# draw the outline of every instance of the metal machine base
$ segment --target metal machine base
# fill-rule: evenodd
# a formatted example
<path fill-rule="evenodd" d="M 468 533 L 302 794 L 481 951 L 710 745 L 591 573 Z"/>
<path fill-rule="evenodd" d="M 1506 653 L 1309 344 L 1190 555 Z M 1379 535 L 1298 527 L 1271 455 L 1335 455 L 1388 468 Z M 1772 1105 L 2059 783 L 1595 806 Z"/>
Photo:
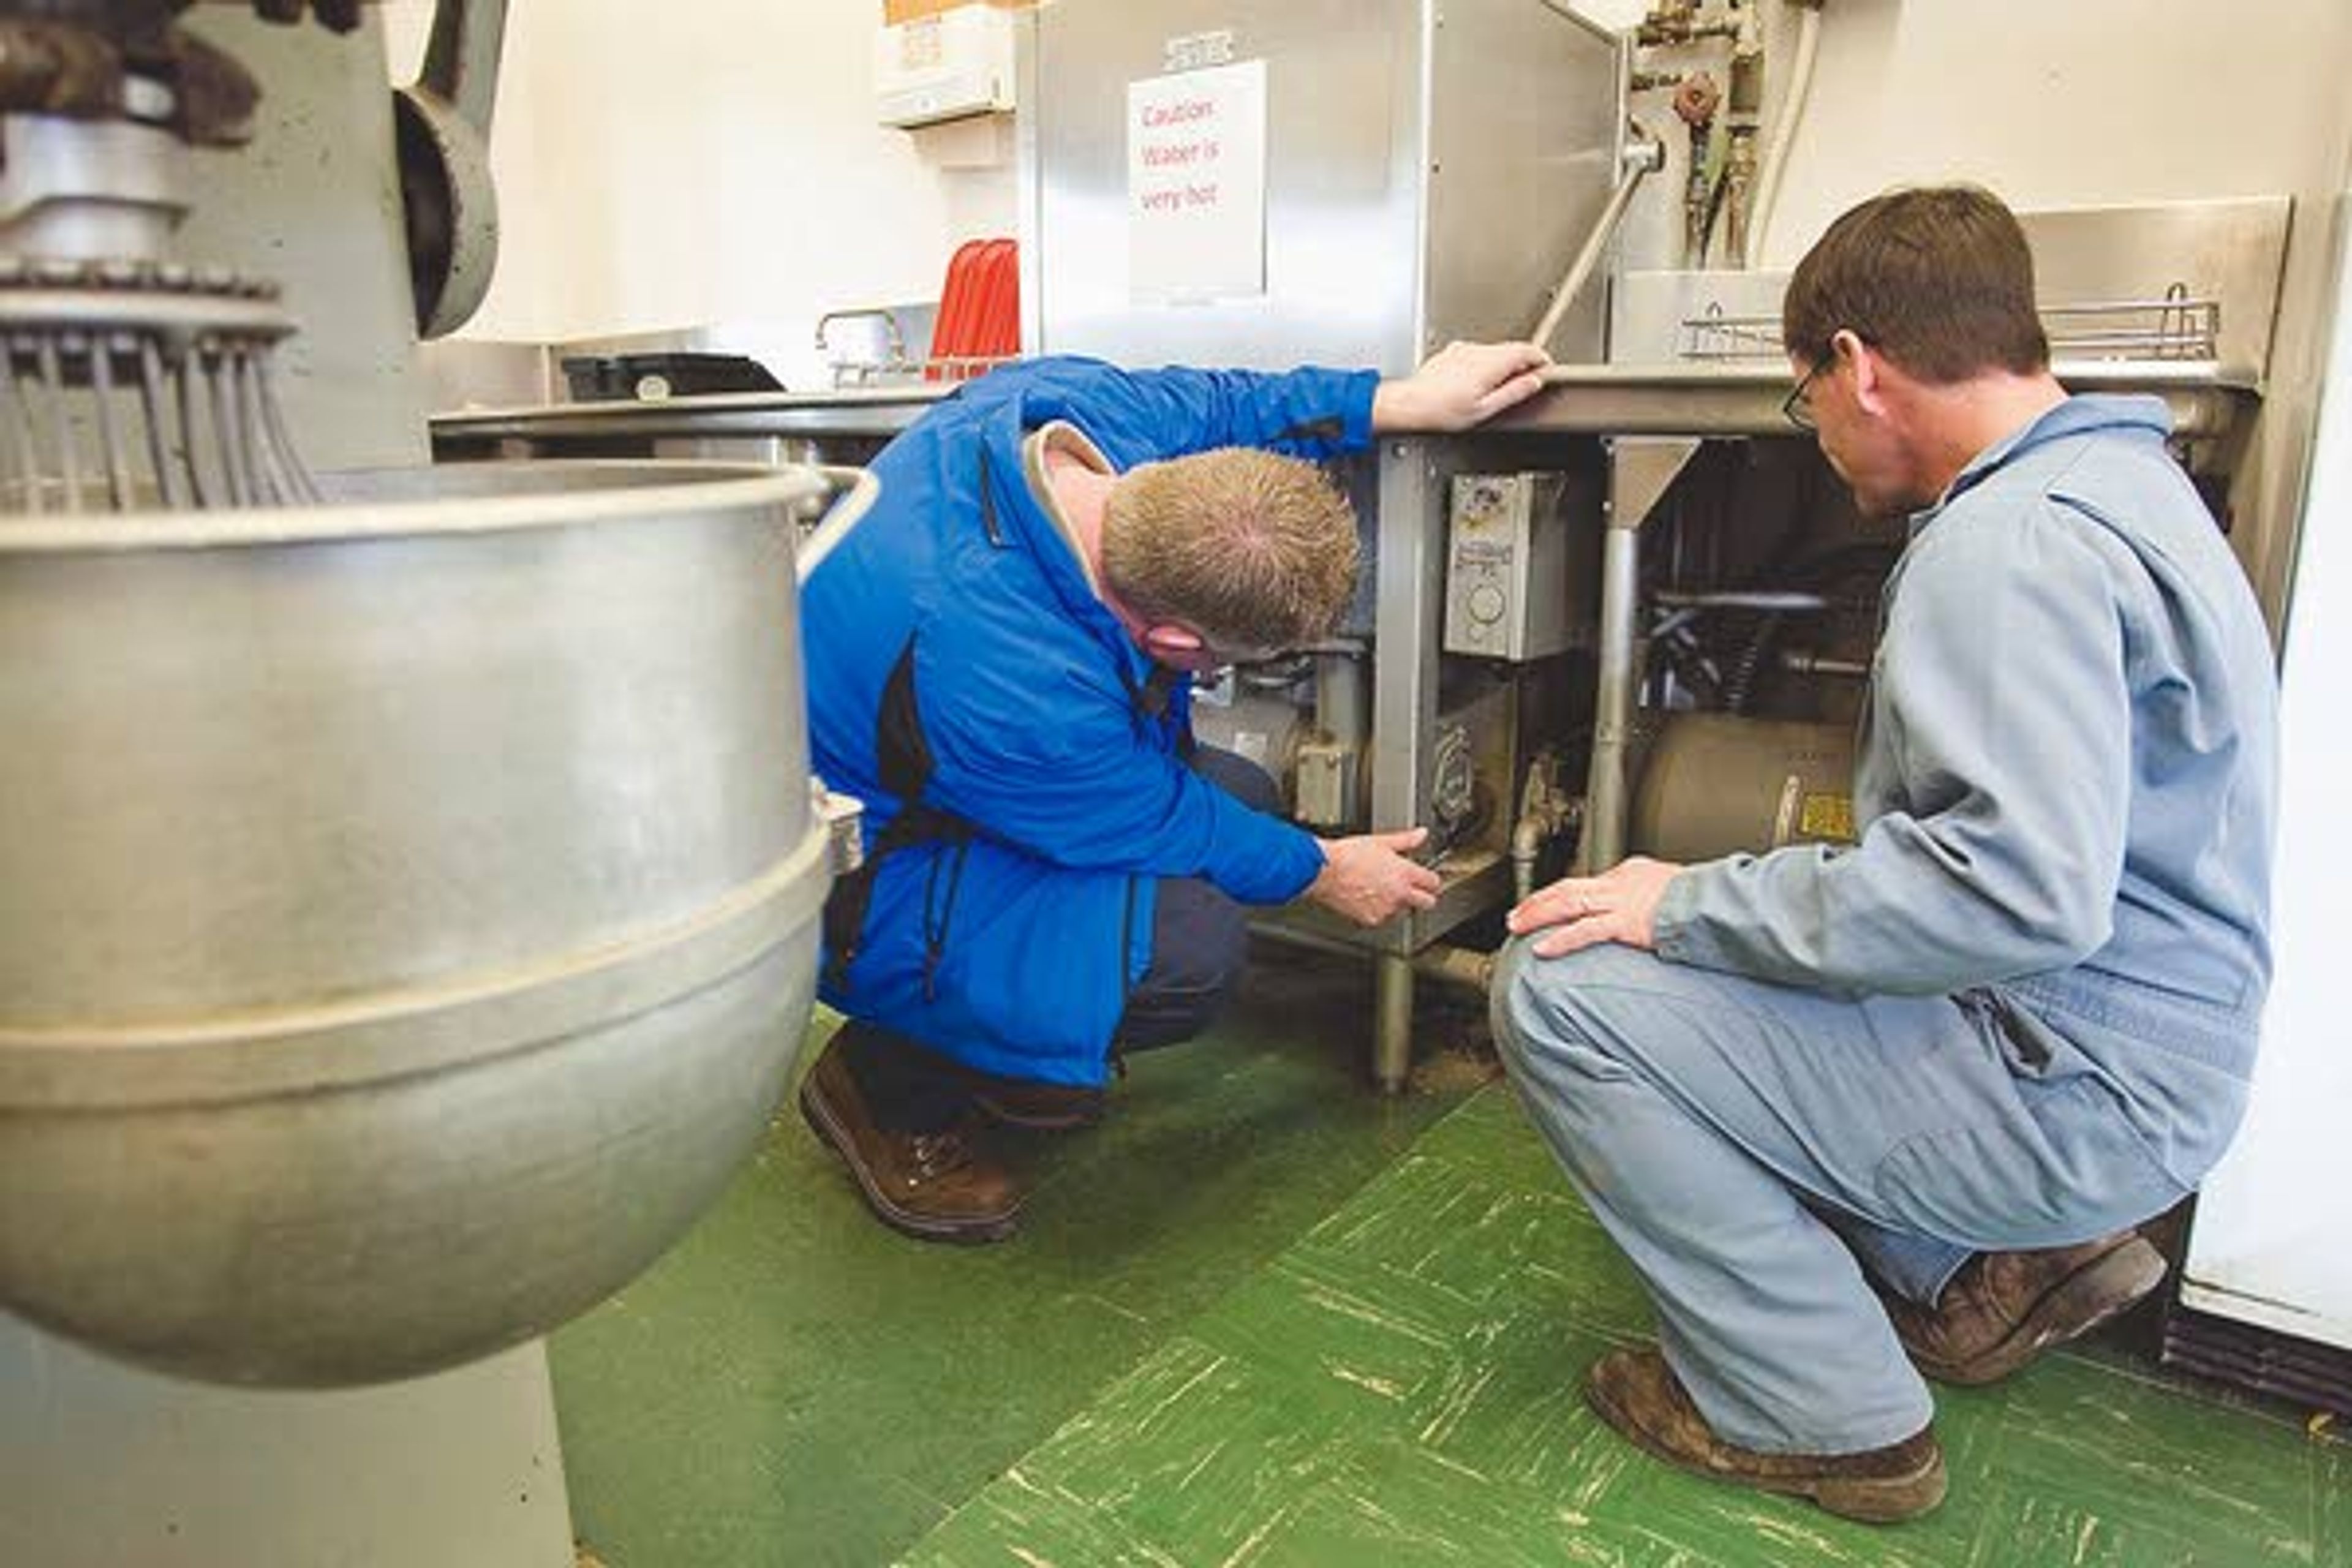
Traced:
<path fill-rule="evenodd" d="M 571 1568 L 574 1552 L 544 1346 L 540 1341 L 445 1374 L 379 1387 L 328 1394 L 232 1391 L 160 1377 L 104 1361 L 6 1316 L 0 1316 L 0 1563 L 58 1568 L 301 1568 L 328 1563 L 352 1568 Z"/>

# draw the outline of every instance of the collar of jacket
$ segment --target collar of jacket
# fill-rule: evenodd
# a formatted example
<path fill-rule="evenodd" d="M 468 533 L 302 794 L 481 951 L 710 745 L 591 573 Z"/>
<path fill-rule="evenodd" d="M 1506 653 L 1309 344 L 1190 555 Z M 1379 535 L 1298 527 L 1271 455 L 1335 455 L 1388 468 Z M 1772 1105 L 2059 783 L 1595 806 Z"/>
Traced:
<path fill-rule="evenodd" d="M 2135 435 L 2161 442 L 2172 430 L 2169 410 L 2159 396 L 2136 395 L 2077 395 L 2067 397 L 2012 434 L 1993 444 L 1969 461 L 1934 504 L 1910 516 L 1909 531 L 1913 538 L 1960 497 L 2032 450 L 2062 439 L 2104 432 Z"/>
<path fill-rule="evenodd" d="M 1002 409 L 990 422 L 981 444 L 982 470 L 979 476 L 983 514 L 993 539 L 1029 553 L 1068 618 L 1090 631 L 1119 662 L 1130 691 L 1143 689 L 1160 667 L 1146 654 L 1096 591 L 1070 542 L 1036 500 L 1026 480 L 1021 449 L 1032 431 L 1017 403 Z M 1066 419 L 1084 434 L 1083 426 Z"/>

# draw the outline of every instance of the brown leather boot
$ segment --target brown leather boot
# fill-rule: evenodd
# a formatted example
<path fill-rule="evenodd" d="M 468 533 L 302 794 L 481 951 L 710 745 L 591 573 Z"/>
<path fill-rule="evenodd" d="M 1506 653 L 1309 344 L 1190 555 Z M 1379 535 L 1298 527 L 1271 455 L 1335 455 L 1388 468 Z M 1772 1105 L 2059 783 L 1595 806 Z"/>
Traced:
<path fill-rule="evenodd" d="M 982 1076 L 971 1085 L 972 1100 L 983 1114 L 999 1123 L 1028 1131 L 1055 1131 L 1073 1130 L 1099 1123 L 1105 1114 L 1108 1098 L 1102 1089 Z"/>
<path fill-rule="evenodd" d="M 2132 1307 L 2156 1288 L 2166 1273 L 2166 1261 L 2152 1245 L 2131 1231 L 2086 1243 L 2052 1249 L 1978 1253 L 1953 1276 L 1932 1310 L 1890 1296 L 1884 1298 L 1890 1320 L 1907 1353 L 1924 1374 L 1945 1383 L 1969 1385 L 1992 1383 L 2018 1370 L 2042 1350 L 2074 1339 Z"/>
<path fill-rule="evenodd" d="M 1655 1458 L 1708 1479 L 1807 1499 L 1833 1514 L 1866 1522 L 1896 1522 L 1924 1514 L 1941 1503 L 1948 1487 L 1941 1448 L 1928 1426 L 1895 1444 L 1859 1453 L 1831 1455 L 1757 1452 L 1727 1444 L 1715 1436 L 1664 1360 L 1655 1348 L 1612 1350 L 1591 1367 L 1583 1387 L 1588 1404 L 1616 1431 Z"/>
<path fill-rule="evenodd" d="M 845 1061 L 829 1042 L 799 1089 L 799 1108 L 814 1133 L 845 1163 L 874 1214 L 887 1226 L 919 1239 L 974 1244 L 1001 1240 L 1013 1233 L 1024 1194 L 1009 1173 L 981 1152 L 970 1118 L 945 1131 L 924 1133 L 893 1131 L 877 1127 Z"/>

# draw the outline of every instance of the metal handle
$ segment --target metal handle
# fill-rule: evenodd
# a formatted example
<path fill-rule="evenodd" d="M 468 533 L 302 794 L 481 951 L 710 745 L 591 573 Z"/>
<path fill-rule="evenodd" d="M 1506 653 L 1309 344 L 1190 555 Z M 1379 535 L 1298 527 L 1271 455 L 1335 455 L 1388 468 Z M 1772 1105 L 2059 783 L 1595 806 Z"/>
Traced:
<path fill-rule="evenodd" d="M 486 142 L 490 135 L 497 79 L 502 50 L 508 0 L 437 0 L 416 87 L 449 103 Z"/>
<path fill-rule="evenodd" d="M 1593 228 L 1556 291 L 1552 300 L 1530 335 L 1531 342 L 1547 349 L 1570 306 L 1585 286 L 1614 235 L 1643 178 L 1664 164 L 1664 143 L 1639 132 L 1624 150 L 1624 176 L 1612 191 Z"/>
<path fill-rule="evenodd" d="M 870 510 L 881 492 L 880 481 L 867 469 L 835 466 L 818 466 L 814 470 L 835 487 L 837 496 L 816 528 L 803 540 L 796 553 L 796 578 L 803 585 L 824 558 Z"/>

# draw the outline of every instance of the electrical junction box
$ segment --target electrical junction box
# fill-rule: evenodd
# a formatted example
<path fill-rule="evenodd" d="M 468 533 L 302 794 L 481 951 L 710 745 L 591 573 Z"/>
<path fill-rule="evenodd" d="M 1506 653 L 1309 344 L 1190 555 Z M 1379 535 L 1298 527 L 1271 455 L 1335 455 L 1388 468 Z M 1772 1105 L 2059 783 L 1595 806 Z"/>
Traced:
<path fill-rule="evenodd" d="M 1576 559 L 1580 545 L 1575 489 L 1564 473 L 1458 474 L 1452 482 L 1444 651 L 1522 662 L 1578 647 L 1591 633 L 1583 603 L 1592 581 Z"/>
<path fill-rule="evenodd" d="M 910 129 L 979 114 L 1008 111 L 1014 108 L 1014 14 L 993 5 L 966 5 L 884 26 L 877 36 L 875 70 L 877 118 L 885 125 Z"/>

